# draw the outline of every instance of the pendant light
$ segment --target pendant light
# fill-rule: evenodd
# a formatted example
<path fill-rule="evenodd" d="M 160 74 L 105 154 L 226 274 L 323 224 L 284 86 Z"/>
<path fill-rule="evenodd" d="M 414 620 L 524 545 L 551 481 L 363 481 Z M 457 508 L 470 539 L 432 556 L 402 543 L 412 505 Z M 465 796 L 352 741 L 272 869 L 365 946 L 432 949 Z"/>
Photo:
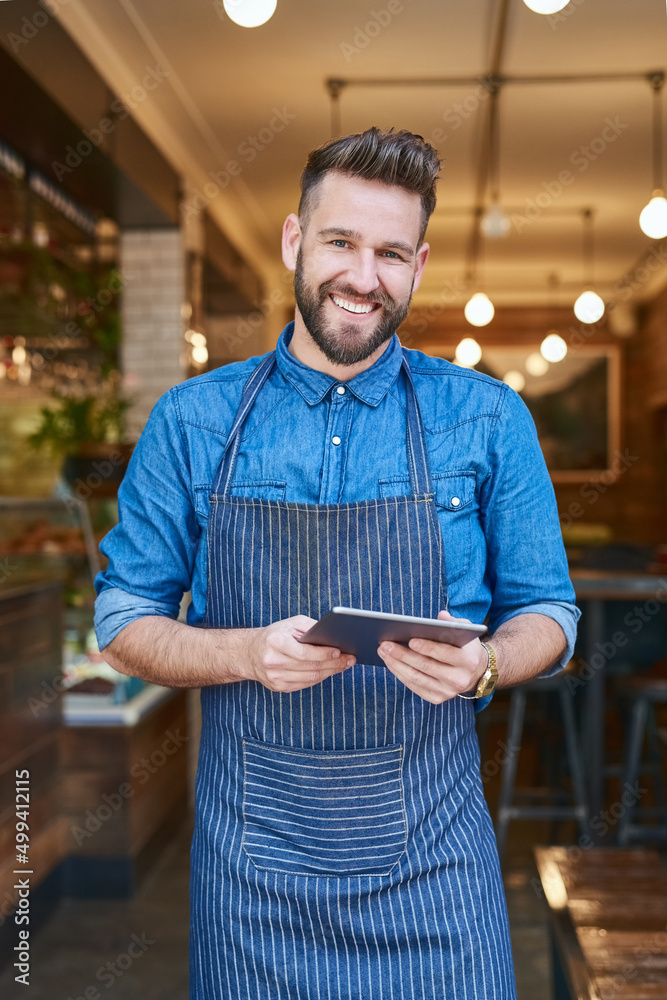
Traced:
<path fill-rule="evenodd" d="M 593 284 L 594 258 L 593 227 L 593 213 L 591 209 L 585 209 L 582 214 L 583 222 L 583 246 L 584 268 L 584 289 L 574 304 L 575 317 L 581 322 L 590 325 L 597 323 L 605 313 L 605 304 L 601 297 L 594 291 Z"/>
<path fill-rule="evenodd" d="M 639 219 L 640 229 L 651 239 L 661 239 L 667 236 L 667 201 L 663 188 L 663 166 L 662 162 L 663 148 L 662 128 L 663 124 L 662 90 L 664 82 L 664 73 L 652 73 L 649 78 L 653 92 L 653 126 L 652 130 L 653 152 L 653 193 L 651 199 L 641 212 Z"/>
<path fill-rule="evenodd" d="M 556 330 L 552 330 L 546 336 L 541 343 L 540 348 L 540 353 L 545 360 L 551 364 L 560 362 L 564 359 L 567 353 L 567 345 L 565 341 Z"/>
<path fill-rule="evenodd" d="M 482 350 L 475 338 L 465 337 L 458 344 L 455 351 L 455 360 L 458 365 L 465 367 L 474 367 L 480 360 L 482 356 Z"/>
<path fill-rule="evenodd" d="M 494 317 L 495 311 L 493 304 L 487 295 L 482 292 L 475 292 L 465 305 L 464 312 L 466 320 L 472 325 L 478 327 L 482 327 L 488 325 Z"/>
<path fill-rule="evenodd" d="M 556 328 L 550 329 L 540 344 L 540 354 L 550 365 L 560 363 L 567 354 L 568 349 L 567 344 Z M 549 284 L 551 292 L 550 308 L 555 318 L 558 314 L 560 303 L 560 283 L 558 274 L 554 273 L 549 276 Z"/>
<path fill-rule="evenodd" d="M 565 8 L 571 0 L 524 0 L 525 5 L 534 12 L 541 14 L 547 15 L 555 13 Z"/>
<path fill-rule="evenodd" d="M 490 204 L 481 217 L 480 226 L 485 237 L 489 239 L 499 239 L 507 236 L 511 227 L 510 221 L 500 204 L 499 179 L 500 149 L 499 124 L 498 119 L 500 86 L 490 92 L 489 122 L 488 141 L 488 159 L 487 163 L 490 193 Z"/>
<path fill-rule="evenodd" d="M 257 27 L 267 22 L 275 12 L 278 0 L 223 0 L 224 9 L 232 21 L 243 27 Z"/>

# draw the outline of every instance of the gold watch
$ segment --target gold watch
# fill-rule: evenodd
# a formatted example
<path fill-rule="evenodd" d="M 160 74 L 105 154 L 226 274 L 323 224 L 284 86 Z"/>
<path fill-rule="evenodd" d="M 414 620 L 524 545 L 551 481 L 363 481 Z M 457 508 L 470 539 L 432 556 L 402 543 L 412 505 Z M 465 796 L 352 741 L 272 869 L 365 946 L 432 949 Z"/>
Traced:
<path fill-rule="evenodd" d="M 461 694 L 460 697 L 470 700 L 474 700 L 489 696 L 494 691 L 498 678 L 498 674 L 495 651 L 491 645 L 485 642 L 480 643 L 487 650 L 488 658 L 487 667 L 479 682 L 474 694 Z"/>

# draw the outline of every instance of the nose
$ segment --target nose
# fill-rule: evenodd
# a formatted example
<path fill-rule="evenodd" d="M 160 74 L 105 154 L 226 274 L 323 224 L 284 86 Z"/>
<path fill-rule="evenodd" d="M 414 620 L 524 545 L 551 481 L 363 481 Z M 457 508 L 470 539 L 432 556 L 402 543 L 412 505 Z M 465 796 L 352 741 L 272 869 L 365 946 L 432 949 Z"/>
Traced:
<path fill-rule="evenodd" d="M 378 288 L 377 258 L 374 251 L 370 248 L 359 251 L 355 256 L 354 263 L 348 273 L 349 284 L 361 295 L 368 295 Z"/>

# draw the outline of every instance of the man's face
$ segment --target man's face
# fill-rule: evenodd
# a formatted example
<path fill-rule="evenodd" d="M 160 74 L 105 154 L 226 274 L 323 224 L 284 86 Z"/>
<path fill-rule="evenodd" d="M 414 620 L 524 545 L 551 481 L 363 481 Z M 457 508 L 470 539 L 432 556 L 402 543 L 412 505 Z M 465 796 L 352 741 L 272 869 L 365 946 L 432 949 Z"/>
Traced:
<path fill-rule="evenodd" d="M 329 361 L 337 365 L 351 366 L 365 360 L 389 339 L 408 314 L 413 289 L 418 284 L 429 250 L 425 243 L 417 250 L 421 224 L 421 202 L 419 196 L 401 188 L 330 171 L 313 193 L 306 227 L 294 241 L 295 261 L 295 294 L 298 311 L 310 336 Z"/>

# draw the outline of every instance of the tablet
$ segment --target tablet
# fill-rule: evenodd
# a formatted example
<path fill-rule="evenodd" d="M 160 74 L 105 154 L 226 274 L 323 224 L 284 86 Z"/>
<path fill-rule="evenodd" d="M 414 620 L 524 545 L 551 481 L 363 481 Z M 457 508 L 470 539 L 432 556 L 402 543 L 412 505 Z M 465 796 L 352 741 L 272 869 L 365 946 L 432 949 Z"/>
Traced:
<path fill-rule="evenodd" d="M 378 645 L 385 639 L 406 645 L 411 638 L 426 638 L 461 647 L 476 637 L 484 635 L 488 630 L 484 625 L 408 616 L 343 607 L 335 607 L 299 638 L 299 642 L 320 645 L 327 645 L 340 649 L 342 653 L 353 654 L 359 663 L 381 666 L 386 665 L 377 652 Z"/>

